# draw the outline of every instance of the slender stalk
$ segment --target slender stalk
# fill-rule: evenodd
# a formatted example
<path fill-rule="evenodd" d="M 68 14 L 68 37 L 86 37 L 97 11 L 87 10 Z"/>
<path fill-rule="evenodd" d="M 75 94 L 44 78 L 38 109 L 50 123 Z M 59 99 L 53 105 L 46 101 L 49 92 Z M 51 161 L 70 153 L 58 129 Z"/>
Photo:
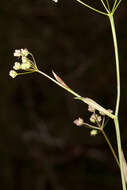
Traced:
<path fill-rule="evenodd" d="M 112 12 L 114 10 L 118 0 L 115 0 L 114 4 L 113 5 Z"/>
<path fill-rule="evenodd" d="M 109 12 L 109 11 L 106 6 L 103 0 L 101 0 L 101 2 L 107 12 L 108 14 Z"/>
<path fill-rule="evenodd" d="M 114 21 L 113 14 L 114 13 L 110 14 L 109 13 L 109 18 L 111 26 L 112 33 L 114 46 L 115 55 L 116 67 L 116 71 L 117 87 L 117 96 L 116 103 L 115 114 L 114 121 L 116 133 L 117 142 L 118 152 L 120 165 L 120 169 L 122 182 L 123 190 L 126 190 L 126 186 L 124 174 L 122 159 L 121 150 L 121 139 L 119 126 L 118 115 L 119 110 L 120 98 L 120 75 L 119 60 L 118 47 L 117 43 L 117 39 L 116 34 Z"/>
<path fill-rule="evenodd" d="M 118 7 L 119 5 L 122 1 L 123 0 L 119 0 L 119 1 L 112 11 L 112 14 L 114 14 L 114 13 Z"/>
<path fill-rule="evenodd" d="M 84 126 L 90 129 L 93 129 L 100 130 L 98 127 L 94 126 L 91 125 L 87 123 L 83 123 L 83 125 L 86 125 Z"/>
<path fill-rule="evenodd" d="M 112 33 L 114 46 L 115 55 L 116 67 L 116 72 L 117 86 L 117 94 L 116 105 L 115 112 L 115 116 L 117 116 L 119 111 L 120 97 L 120 75 L 119 60 L 118 50 L 117 39 L 116 35 L 115 26 L 114 19 L 112 14 L 109 14 L 109 18 L 111 26 Z"/>
<path fill-rule="evenodd" d="M 49 79 L 61 87 L 69 92 L 75 96 L 79 98 L 81 98 L 81 96 L 69 88 L 66 87 L 61 84 L 51 77 L 49 76 L 45 73 L 39 70 L 37 70 L 37 72 L 43 75 L 47 78 Z"/>
<path fill-rule="evenodd" d="M 116 161 L 119 168 L 120 168 L 120 164 L 116 154 L 113 147 L 112 146 L 104 130 L 102 129 L 101 131 L 107 143 L 108 144 L 111 151 Z"/>
<path fill-rule="evenodd" d="M 99 10 L 96 9 L 92 7 L 80 0 L 76 0 L 76 1 L 90 9 L 96 12 L 107 16 L 108 14 Z"/>
<path fill-rule="evenodd" d="M 108 0 L 106 0 L 107 5 L 108 7 L 109 12 L 110 10 L 110 6 Z"/>
<path fill-rule="evenodd" d="M 35 71 L 41 74 L 53 82 L 61 87 L 75 96 L 74 98 L 79 100 L 82 101 L 88 105 L 89 105 L 96 109 L 97 110 L 102 112 L 106 114 L 105 115 L 109 116 L 110 118 L 114 119 L 115 115 L 114 115 L 107 110 L 91 99 L 86 97 L 83 97 L 78 94 L 75 92 L 70 88 L 66 85 L 64 83 L 64 85 L 56 80 L 45 73 L 41 71 L 36 68 L 34 71 L 35 73 Z"/>
<path fill-rule="evenodd" d="M 117 143 L 118 151 L 120 166 L 121 176 L 122 182 L 123 190 L 126 190 L 126 186 L 124 172 L 123 165 L 122 156 L 121 152 L 122 152 L 121 144 L 121 140 L 120 133 L 119 124 L 118 117 L 116 117 L 115 116 L 114 121 L 116 132 Z"/>

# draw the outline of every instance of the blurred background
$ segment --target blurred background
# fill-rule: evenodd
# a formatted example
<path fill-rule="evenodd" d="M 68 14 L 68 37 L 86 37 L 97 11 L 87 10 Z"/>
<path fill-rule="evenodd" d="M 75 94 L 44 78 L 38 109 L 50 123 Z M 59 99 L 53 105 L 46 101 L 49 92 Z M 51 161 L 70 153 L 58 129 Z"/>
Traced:
<path fill-rule="evenodd" d="M 106 189 L 121 189 L 121 184 L 119 170 L 109 149 L 104 139 L 100 134 L 95 137 L 91 137 L 89 129 L 82 127 L 76 127 L 72 122 L 79 117 L 84 118 L 85 122 L 89 122 L 89 115 L 87 106 L 81 102 L 73 99 L 73 96 L 51 82 L 42 76 L 36 73 L 29 75 L 22 76 L 12 79 L 8 74 L 13 65 L 16 60 L 13 56 L 14 49 L 26 48 L 34 54 L 39 69 L 52 76 L 52 69 L 74 90 L 84 97 L 92 98 L 106 108 L 114 109 L 116 98 L 116 89 L 115 66 L 114 53 L 110 25 L 107 17 L 97 14 L 82 6 L 74 0 L 60 0 L 58 4 L 50 0 L 10 0 L 12 1 L 3 0 L 0 6 L 0 63 L 1 67 L 0 72 L 0 84 L 1 88 L 0 93 L 0 186 L 1 190 L 59 190 Z M 127 90 L 126 86 L 127 82 L 127 50 L 126 46 L 127 42 L 127 16 L 126 3 L 124 0 L 118 10 L 115 19 L 119 44 L 121 75 L 121 94 L 120 117 L 120 123 L 123 149 L 126 157 L 127 155 L 127 130 L 126 126 L 127 120 L 126 114 L 127 104 Z M 115 130 L 112 122 L 109 122 L 106 128 L 106 131 L 114 147 L 116 147 Z M 103 10 L 100 1 L 91 0 L 89 4 Z"/>

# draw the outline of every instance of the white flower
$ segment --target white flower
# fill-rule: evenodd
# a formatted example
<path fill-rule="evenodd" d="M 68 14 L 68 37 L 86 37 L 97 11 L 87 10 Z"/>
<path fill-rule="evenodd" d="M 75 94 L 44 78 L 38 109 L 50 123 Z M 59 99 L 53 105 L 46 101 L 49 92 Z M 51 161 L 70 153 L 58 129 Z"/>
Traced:
<path fill-rule="evenodd" d="M 21 66 L 19 62 L 15 62 L 14 67 L 13 65 L 13 69 L 17 70 L 21 69 Z"/>
<path fill-rule="evenodd" d="M 31 66 L 30 62 L 25 62 L 27 63 L 22 63 L 21 65 L 21 69 L 24 70 L 28 70 Z"/>
<path fill-rule="evenodd" d="M 29 60 L 27 57 L 23 56 L 22 57 L 22 63 L 26 63 L 30 61 Z"/>
<path fill-rule="evenodd" d="M 21 50 L 15 50 L 14 55 L 16 57 L 20 57 L 21 55 Z"/>
<path fill-rule="evenodd" d="M 14 78 L 18 75 L 16 71 L 12 70 L 10 70 L 9 75 L 13 78 Z"/>
<path fill-rule="evenodd" d="M 58 0 L 52 0 L 56 3 L 58 3 Z"/>
<path fill-rule="evenodd" d="M 25 49 L 21 49 L 21 52 L 23 56 L 28 56 L 29 52 L 26 48 Z"/>

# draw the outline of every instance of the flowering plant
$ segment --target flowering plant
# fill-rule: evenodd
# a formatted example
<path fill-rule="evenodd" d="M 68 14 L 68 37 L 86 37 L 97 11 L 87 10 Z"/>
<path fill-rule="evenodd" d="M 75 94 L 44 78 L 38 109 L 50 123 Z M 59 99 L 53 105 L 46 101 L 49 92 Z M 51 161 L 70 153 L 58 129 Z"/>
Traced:
<path fill-rule="evenodd" d="M 109 0 L 100 0 L 105 10 L 106 11 L 101 11 L 87 4 L 80 0 L 76 0 L 76 1 L 94 11 L 105 16 L 107 16 L 110 22 L 112 33 L 114 46 L 115 58 L 116 69 L 117 89 L 117 96 L 115 109 L 114 113 L 111 109 L 106 109 L 97 103 L 93 100 L 89 98 L 81 96 L 71 89 L 53 70 L 52 72 L 54 77 L 51 77 L 38 69 L 35 59 L 31 52 L 30 52 L 26 49 L 15 50 L 14 55 L 14 56 L 19 58 L 21 59 L 21 63 L 16 61 L 13 67 L 13 70 L 9 71 L 9 75 L 13 78 L 17 77 L 19 75 L 27 74 L 35 72 L 39 73 L 43 75 L 47 78 L 73 95 L 75 99 L 79 100 L 83 102 L 88 105 L 88 111 L 91 112 L 90 121 L 90 123 L 85 123 L 83 119 L 79 117 L 79 118 L 74 121 L 74 124 L 78 126 L 84 126 L 90 128 L 90 134 L 95 137 L 98 133 L 102 133 L 105 139 L 108 144 L 111 151 L 119 168 L 120 168 L 122 183 L 123 190 L 126 190 L 127 172 L 125 169 L 126 162 L 124 156 L 121 145 L 121 139 L 119 125 L 119 120 L 118 113 L 119 115 L 120 95 L 120 81 L 119 60 L 118 46 L 117 42 L 116 33 L 114 19 L 114 14 L 122 0 L 114 0 L 112 7 L 111 9 L 111 6 L 109 2 Z M 104 130 L 107 123 L 107 118 L 111 118 L 114 122 L 116 132 L 118 151 L 118 156 L 117 156 L 111 143 Z M 59 1 L 57 0 L 52 0 L 57 3 Z"/>

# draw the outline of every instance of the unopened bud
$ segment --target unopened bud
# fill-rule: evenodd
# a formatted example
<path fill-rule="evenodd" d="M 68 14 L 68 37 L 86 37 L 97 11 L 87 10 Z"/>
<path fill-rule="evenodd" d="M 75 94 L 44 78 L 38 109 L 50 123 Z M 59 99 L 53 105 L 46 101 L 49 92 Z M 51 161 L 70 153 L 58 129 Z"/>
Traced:
<path fill-rule="evenodd" d="M 95 129 L 94 129 L 90 131 L 90 135 L 93 136 L 97 135 L 98 131 Z"/>
<path fill-rule="evenodd" d="M 78 126 L 82 126 L 84 124 L 84 120 L 83 119 L 79 117 L 78 119 L 74 120 L 74 124 L 76 124 Z"/>
<path fill-rule="evenodd" d="M 90 122 L 95 123 L 96 122 L 96 118 L 95 114 L 92 114 L 90 118 Z"/>
<path fill-rule="evenodd" d="M 91 112 L 95 112 L 95 108 L 91 107 L 93 106 L 88 105 L 88 111 Z"/>

